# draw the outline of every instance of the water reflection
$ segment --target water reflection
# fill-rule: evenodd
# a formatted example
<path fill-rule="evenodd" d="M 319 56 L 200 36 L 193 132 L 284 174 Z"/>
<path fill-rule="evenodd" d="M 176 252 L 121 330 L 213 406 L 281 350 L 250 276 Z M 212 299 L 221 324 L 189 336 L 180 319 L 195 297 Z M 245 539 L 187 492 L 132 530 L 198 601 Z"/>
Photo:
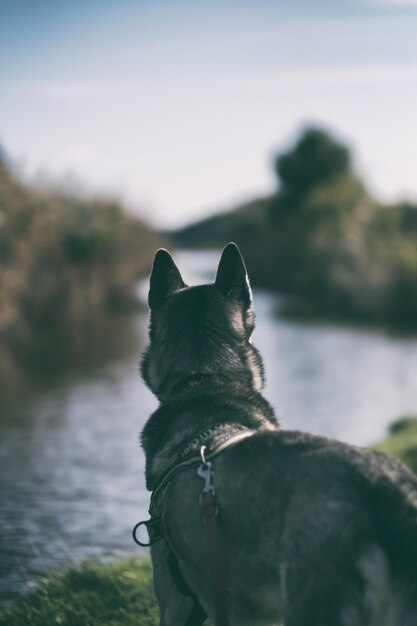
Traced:
<path fill-rule="evenodd" d="M 135 318 L 135 332 L 123 357 L 102 367 L 77 373 L 45 391 L 30 394 L 19 407 L 9 408 L 0 424 L 0 514 L 2 519 L 0 585 L 3 601 L 25 591 L 51 569 L 89 557 L 106 557 L 138 550 L 131 541 L 131 527 L 140 518 L 146 516 L 148 500 L 143 477 L 144 459 L 138 445 L 138 433 L 156 403 L 138 377 L 138 354 L 146 336 L 147 314 L 140 311 Z M 277 409 L 283 428 L 298 428 L 333 436 L 356 444 L 365 444 L 381 437 L 387 424 L 402 413 L 417 411 L 417 339 L 393 338 L 376 331 L 275 319 L 277 299 L 269 293 L 255 292 L 257 323 L 254 340 L 266 360 L 267 382 L 266 395 Z M 176 257 L 185 279 L 191 283 L 212 279 L 218 258 L 218 253 L 181 252 Z M 139 285 L 139 293 L 145 296 L 147 285 Z M 120 317 L 118 324 L 127 323 Z"/>
<path fill-rule="evenodd" d="M 131 550 L 130 530 L 139 509 L 143 514 L 147 505 L 143 482 L 143 459 L 139 451 L 137 435 L 140 426 L 155 404 L 150 394 L 143 392 L 138 374 L 138 338 L 143 337 L 147 322 L 145 312 L 136 318 L 136 340 L 130 356 L 97 370 L 84 371 L 61 382 L 58 387 L 37 394 L 16 405 L 14 411 L 9 407 L 1 422 L 0 465 L 2 470 L 0 479 L 2 532 L 0 538 L 1 565 L 0 570 L 2 601 L 6 600 L 15 594 L 27 590 L 39 577 L 54 568 L 82 558 L 108 556 Z"/>

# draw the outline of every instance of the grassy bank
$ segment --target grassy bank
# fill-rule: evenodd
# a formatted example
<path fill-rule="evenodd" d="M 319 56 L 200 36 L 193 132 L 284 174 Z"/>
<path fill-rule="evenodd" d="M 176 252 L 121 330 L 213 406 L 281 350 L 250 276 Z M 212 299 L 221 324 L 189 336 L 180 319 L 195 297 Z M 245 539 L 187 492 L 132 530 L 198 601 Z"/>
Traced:
<path fill-rule="evenodd" d="M 23 183 L 0 151 L 0 397 L 7 392 L 15 392 L 40 369 L 52 371 L 67 364 L 80 363 L 102 348 L 110 335 L 109 322 L 114 313 L 131 309 L 134 303 L 133 288 L 138 278 L 148 272 L 154 251 L 158 244 L 157 237 L 145 223 L 128 213 L 116 199 L 93 197 L 84 198 L 58 191 L 40 189 Z"/>
<path fill-rule="evenodd" d="M 57 624 L 64 626 L 156 626 L 158 622 L 158 613 L 152 584 L 150 560 L 128 558 L 104 564 L 96 563 L 87 563 L 59 574 L 54 575 L 35 592 L 0 615 L 0 626 L 51 626 Z M 373 447 L 382 451 L 396 456 L 417 473 L 417 417 L 408 416 L 400 419 L 393 423 L 386 439 Z"/>
<path fill-rule="evenodd" d="M 68 626 L 156 626 L 158 622 L 158 612 L 153 590 L 150 563 L 148 559 L 139 560 L 131 558 L 104 564 L 86 563 L 78 567 L 53 576 L 33 594 L 5 612 L 0 617 L 0 626 L 51 626 L 55 625 Z"/>
<path fill-rule="evenodd" d="M 373 446 L 374 448 L 398 458 L 413 471 L 417 474 L 417 416 L 404 416 L 391 424 L 388 436 L 382 441 Z"/>

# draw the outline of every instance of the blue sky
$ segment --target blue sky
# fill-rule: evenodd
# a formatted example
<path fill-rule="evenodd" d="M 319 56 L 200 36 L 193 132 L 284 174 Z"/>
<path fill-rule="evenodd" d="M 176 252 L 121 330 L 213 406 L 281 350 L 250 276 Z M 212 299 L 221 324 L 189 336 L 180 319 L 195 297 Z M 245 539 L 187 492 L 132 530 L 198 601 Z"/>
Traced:
<path fill-rule="evenodd" d="M 276 183 L 270 165 L 272 155 L 287 146 L 305 122 L 325 125 L 351 144 L 360 170 L 378 196 L 389 201 L 407 196 L 417 199 L 417 0 L 261 0 L 255 1 L 99 0 L 60 2 L 53 0 L 0 0 L 0 140 L 28 177 L 47 173 L 52 179 L 79 177 L 88 189 L 115 192 L 134 210 L 161 226 L 176 226 L 272 189 Z"/>

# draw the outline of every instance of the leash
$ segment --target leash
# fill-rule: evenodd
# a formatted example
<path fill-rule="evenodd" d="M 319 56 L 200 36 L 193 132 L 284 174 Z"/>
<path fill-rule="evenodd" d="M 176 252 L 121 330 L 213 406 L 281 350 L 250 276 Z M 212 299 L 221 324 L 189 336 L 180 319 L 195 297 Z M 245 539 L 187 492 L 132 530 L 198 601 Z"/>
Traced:
<path fill-rule="evenodd" d="M 206 530 L 209 566 L 211 578 L 213 602 L 215 611 L 215 622 L 216 626 L 228 626 L 227 608 L 226 589 L 224 567 L 217 522 L 218 509 L 217 505 L 215 489 L 213 479 L 213 470 L 212 463 L 206 460 L 205 455 L 206 446 L 203 445 L 200 450 L 200 454 L 202 463 L 197 469 L 197 473 L 205 482 L 204 486 L 200 495 L 199 502 L 205 523 Z"/>
<path fill-rule="evenodd" d="M 233 433 L 224 432 L 224 424 L 215 426 L 200 432 L 192 441 L 182 449 L 176 462 L 165 471 L 153 491 L 149 509 L 150 519 L 137 523 L 134 527 L 132 533 L 134 541 L 140 546 L 147 547 L 164 537 L 168 545 L 169 551 L 168 561 L 171 573 L 179 590 L 183 595 L 191 596 L 194 602 L 193 608 L 184 626 L 202 626 L 207 616 L 201 606 L 197 597 L 189 588 L 180 571 L 177 559 L 171 546 L 164 518 L 166 498 L 169 485 L 173 477 L 186 469 L 197 466 L 197 475 L 204 480 L 204 485 L 199 497 L 199 504 L 205 524 L 207 541 L 208 559 L 212 589 L 213 602 L 215 611 L 216 626 L 228 626 L 225 575 L 217 520 L 218 510 L 215 489 L 213 479 L 213 467 L 211 460 L 218 456 L 222 451 L 244 439 L 253 436 L 257 431 L 238 425 L 228 425 L 228 430 Z M 139 531 L 142 526 L 146 527 L 148 533 L 149 541 L 142 541 L 139 537 Z M 211 436 L 214 440 L 209 450 L 206 445 L 200 445 Z M 198 454 L 193 453 L 197 445 L 199 450 Z"/>

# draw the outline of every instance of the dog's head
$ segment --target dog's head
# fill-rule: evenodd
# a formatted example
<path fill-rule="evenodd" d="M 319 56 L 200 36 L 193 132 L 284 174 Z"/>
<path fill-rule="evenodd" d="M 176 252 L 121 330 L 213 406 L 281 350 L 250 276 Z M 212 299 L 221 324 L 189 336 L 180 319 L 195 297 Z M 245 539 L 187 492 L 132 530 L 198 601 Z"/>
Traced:
<path fill-rule="evenodd" d="M 142 375 L 147 384 L 160 400 L 167 399 L 175 386 L 185 378 L 212 375 L 248 385 L 256 392 L 263 386 L 263 369 L 259 354 L 249 341 L 254 328 L 254 317 L 252 309 L 252 295 L 244 262 L 236 244 L 230 243 L 224 248 L 219 264 L 214 284 L 188 287 L 184 282 L 178 269 L 169 253 L 161 248 L 156 254 L 152 269 L 148 302 L 151 311 L 150 322 L 150 344 L 143 357 L 141 365 Z"/>

